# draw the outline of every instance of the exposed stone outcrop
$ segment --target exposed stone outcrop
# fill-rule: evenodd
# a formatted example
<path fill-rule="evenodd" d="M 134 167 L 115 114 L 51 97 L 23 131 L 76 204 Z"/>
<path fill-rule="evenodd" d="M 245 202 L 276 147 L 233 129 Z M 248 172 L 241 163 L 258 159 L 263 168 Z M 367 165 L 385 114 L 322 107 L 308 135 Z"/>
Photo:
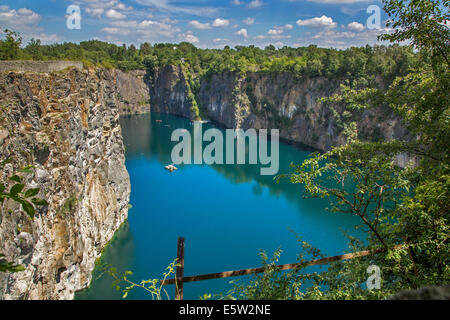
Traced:
<path fill-rule="evenodd" d="M 407 133 L 399 119 L 386 109 L 368 110 L 356 115 L 347 113 L 338 107 L 334 110 L 317 100 L 338 92 L 341 81 L 320 77 L 296 79 L 289 73 L 269 73 L 259 72 L 249 73 L 243 77 L 231 72 L 220 74 L 210 74 L 200 79 L 200 88 L 196 94 L 202 111 L 211 119 L 229 128 L 255 128 L 280 129 L 280 137 L 288 141 L 308 146 L 320 150 L 328 150 L 333 146 L 346 144 L 348 133 L 345 128 L 355 121 L 358 137 L 363 140 L 388 140 L 405 137 Z M 179 66 L 168 66 L 155 72 L 154 81 L 151 87 L 151 110 L 179 115 L 193 119 L 195 115 L 191 112 L 188 96 L 189 89 L 184 74 Z M 406 154 L 403 160 L 409 160 Z"/>
<path fill-rule="evenodd" d="M 389 296 L 389 300 L 450 300 L 450 285 L 443 286 L 433 286 L 423 287 L 418 290 L 407 290 L 401 291 L 390 297 Z"/>
<path fill-rule="evenodd" d="M 190 109 L 191 105 L 188 99 L 188 93 L 189 91 L 185 75 L 180 66 L 175 66 L 169 65 L 153 75 L 153 80 L 150 86 L 151 106 L 152 111 L 167 113 L 178 115 L 188 118 L 194 118 L 194 117 Z"/>
<path fill-rule="evenodd" d="M 73 70 L 47 74 L 25 73 L 0 73 L 0 159 L 12 158 L 12 162 L 6 165 L 0 172 L 3 181 L 19 168 L 31 164 L 35 166 L 34 173 L 26 175 L 27 188 L 40 187 L 39 197 L 48 200 L 49 206 L 39 208 L 34 219 L 30 220 L 14 202 L 6 201 L 0 209 L 0 249 L 9 261 L 22 264 L 26 271 L 15 273 L 0 273 L 0 299 L 73 299 L 74 292 L 88 286 L 95 263 L 103 248 L 127 217 L 130 188 L 129 177 L 125 167 L 124 150 L 121 133 L 117 96 L 118 88 L 117 74 L 113 71 L 100 69 L 87 71 Z"/>
<path fill-rule="evenodd" d="M 52 72 L 61 71 L 68 68 L 76 68 L 79 70 L 83 70 L 83 63 L 78 61 L 33 61 L 26 60 L 22 61 L 0 61 L 0 72 L 10 71 L 21 72 L 30 72 L 45 73 Z"/>
<path fill-rule="evenodd" d="M 119 110 L 121 114 L 141 114 L 150 112 L 150 97 L 148 84 L 146 83 L 145 78 L 146 72 L 142 70 L 137 70 L 126 72 L 119 70 L 114 71 L 116 77 L 118 101 Z"/>

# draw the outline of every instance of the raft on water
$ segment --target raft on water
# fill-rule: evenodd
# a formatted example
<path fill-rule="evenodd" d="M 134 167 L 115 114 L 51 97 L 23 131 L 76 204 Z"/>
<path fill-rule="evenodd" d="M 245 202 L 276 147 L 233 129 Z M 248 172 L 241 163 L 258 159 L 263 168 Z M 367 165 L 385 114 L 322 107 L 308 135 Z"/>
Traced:
<path fill-rule="evenodd" d="M 172 172 L 175 170 L 177 170 L 179 169 L 175 167 L 175 166 L 171 164 L 164 167 L 164 168 L 169 171 Z"/>

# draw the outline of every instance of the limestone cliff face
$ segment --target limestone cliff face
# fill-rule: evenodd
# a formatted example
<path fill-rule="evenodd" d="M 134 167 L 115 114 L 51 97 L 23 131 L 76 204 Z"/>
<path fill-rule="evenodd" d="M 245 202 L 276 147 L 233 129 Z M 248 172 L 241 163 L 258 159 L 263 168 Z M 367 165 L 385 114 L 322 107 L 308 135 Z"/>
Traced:
<path fill-rule="evenodd" d="M 6 165 L 0 172 L 3 181 L 19 168 L 31 164 L 35 166 L 34 173 L 25 175 L 28 188 L 40 187 L 39 197 L 48 200 L 49 206 L 38 208 L 35 218 L 31 221 L 13 202 L 5 202 L 0 209 L 0 249 L 7 259 L 24 266 L 26 271 L 15 273 L 0 273 L 0 299 L 72 299 L 75 291 L 88 287 L 95 261 L 100 255 L 102 249 L 127 217 L 130 188 L 129 177 L 124 164 L 124 147 L 122 142 L 117 95 L 117 75 L 114 71 L 100 70 L 82 71 L 74 69 L 55 73 L 0 73 L 0 159 L 12 158 L 12 162 Z"/>
<path fill-rule="evenodd" d="M 192 106 L 188 100 L 188 95 L 189 89 L 186 81 L 186 77 L 181 68 L 182 67 L 169 65 L 154 74 L 152 84 L 150 85 L 151 107 L 152 111 L 167 113 L 178 115 L 188 118 L 193 118 L 190 108 Z"/>
<path fill-rule="evenodd" d="M 148 85 L 145 80 L 145 76 L 146 72 L 143 70 L 137 70 L 126 72 L 119 70 L 112 70 L 113 73 L 116 79 L 117 89 L 116 95 L 120 114 L 140 114 L 150 112 L 150 94 Z"/>
<path fill-rule="evenodd" d="M 289 73 L 265 73 L 261 72 L 249 73 L 243 77 L 233 73 L 207 75 L 200 79 L 200 86 L 197 95 L 200 106 L 207 117 L 229 128 L 255 128 L 280 129 L 280 136 L 286 140 L 308 146 L 320 150 L 328 150 L 333 146 L 345 144 L 347 137 L 344 127 L 354 121 L 359 138 L 363 140 L 387 140 L 404 137 L 407 133 L 400 122 L 391 112 L 382 109 L 366 111 L 360 114 L 348 114 L 337 106 L 334 110 L 328 106 L 319 102 L 317 99 L 330 96 L 339 90 L 340 81 L 320 77 L 296 79 Z M 151 89 L 151 110 L 195 118 L 190 109 L 188 95 L 189 90 L 185 76 L 180 67 L 169 66 L 155 73 L 155 80 Z"/>

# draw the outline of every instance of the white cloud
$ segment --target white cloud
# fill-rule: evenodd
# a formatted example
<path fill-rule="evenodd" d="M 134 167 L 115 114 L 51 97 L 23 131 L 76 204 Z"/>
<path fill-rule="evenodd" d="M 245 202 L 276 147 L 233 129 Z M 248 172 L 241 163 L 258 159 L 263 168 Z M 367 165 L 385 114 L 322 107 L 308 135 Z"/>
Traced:
<path fill-rule="evenodd" d="M 214 43 L 225 42 L 229 41 L 229 39 L 225 38 L 215 38 L 217 39 L 213 39 L 213 41 Z"/>
<path fill-rule="evenodd" d="M 86 8 L 86 13 L 90 16 L 96 17 L 95 16 L 99 17 L 103 14 L 104 10 L 103 8 Z"/>
<path fill-rule="evenodd" d="M 255 21 L 255 19 L 250 17 L 248 17 L 242 21 L 244 24 L 250 25 L 254 23 Z"/>
<path fill-rule="evenodd" d="M 269 35 L 278 35 L 284 32 L 284 30 L 282 29 L 270 29 L 268 32 Z"/>
<path fill-rule="evenodd" d="M 196 20 L 195 20 L 188 22 L 188 25 L 196 29 L 206 30 L 207 29 L 211 29 L 211 27 L 210 23 L 202 23 Z"/>
<path fill-rule="evenodd" d="M 365 28 L 363 24 L 356 22 L 351 22 L 353 23 L 349 23 L 347 26 L 350 30 L 354 31 L 359 32 L 363 31 Z"/>
<path fill-rule="evenodd" d="M 213 7 L 195 6 L 184 6 L 178 5 L 175 1 L 167 0 L 135 0 L 136 3 L 154 8 L 161 12 L 178 13 L 183 13 L 192 15 L 197 16 L 204 16 L 208 17 L 216 15 L 219 9 Z M 170 4 L 173 2 L 174 4 Z"/>
<path fill-rule="evenodd" d="M 194 28 L 203 30 L 210 29 L 213 27 L 225 27 L 229 26 L 229 20 L 224 19 L 220 18 L 216 18 L 212 23 L 202 23 L 196 20 L 193 20 L 188 23 L 189 26 Z"/>
<path fill-rule="evenodd" d="M 259 0 L 254 0 L 250 2 L 247 6 L 247 7 L 252 9 L 254 8 L 258 8 L 265 4 Z"/>
<path fill-rule="evenodd" d="M 345 31 L 340 31 L 336 29 L 325 28 L 312 35 L 310 34 L 302 38 L 298 38 L 299 42 L 295 46 L 306 46 L 312 44 L 318 45 L 320 47 L 331 47 L 341 49 L 347 48 L 353 46 L 363 46 L 367 44 L 372 45 L 382 43 L 377 40 L 377 36 L 383 33 L 390 32 L 391 30 L 386 28 L 378 30 L 374 29 L 373 30 L 367 29 L 361 32 Z"/>
<path fill-rule="evenodd" d="M 180 39 L 181 37 L 182 41 L 184 41 L 192 43 L 198 43 L 200 41 L 198 37 L 195 36 L 192 32 L 193 31 L 188 31 L 186 32 L 188 33 L 179 35 Z"/>
<path fill-rule="evenodd" d="M 215 19 L 212 25 L 215 27 L 227 27 L 229 24 L 229 20 L 224 19 L 220 18 L 216 18 L 218 19 Z"/>
<path fill-rule="evenodd" d="M 247 38 L 248 36 L 247 30 L 244 28 L 241 29 L 234 34 Z"/>
<path fill-rule="evenodd" d="M 111 19 L 125 19 L 126 17 L 125 15 L 114 9 L 110 9 L 106 12 L 105 16 Z"/>
<path fill-rule="evenodd" d="M 322 3 L 329 4 L 348 4 L 362 2 L 367 2 L 371 0 L 307 0 L 310 2 Z"/>
<path fill-rule="evenodd" d="M 293 29 L 293 26 L 291 24 L 287 24 L 283 26 L 276 26 L 270 29 L 267 33 L 273 39 L 279 39 L 283 37 L 285 38 L 290 36 L 281 36 L 284 32 L 285 30 L 289 30 Z"/>
<path fill-rule="evenodd" d="M 125 20 L 111 20 L 108 27 L 102 29 L 103 33 L 107 34 L 106 39 L 111 42 L 122 43 L 127 43 L 134 42 L 132 43 L 153 42 L 167 42 L 168 39 L 175 40 L 177 34 L 181 32 L 180 28 L 176 26 L 177 21 L 172 20 L 168 18 L 161 18 L 163 19 Z"/>
<path fill-rule="evenodd" d="M 130 32 L 131 31 L 123 28 L 111 27 L 106 27 L 101 30 L 101 31 L 108 34 L 115 35 L 128 35 Z"/>
<path fill-rule="evenodd" d="M 242 2 L 238 0 L 233 0 L 231 3 L 231 4 L 236 5 L 238 6 L 242 4 Z"/>
<path fill-rule="evenodd" d="M 324 15 L 321 17 L 316 17 L 309 19 L 303 20 L 299 19 L 296 23 L 298 26 L 302 26 L 318 28 L 322 27 L 331 28 L 335 28 L 337 25 L 333 20 L 331 17 L 328 17 Z"/>
<path fill-rule="evenodd" d="M 40 39 L 42 44 L 52 44 L 61 40 L 63 39 L 59 36 L 55 34 L 36 33 L 35 33 L 27 35 L 29 36 L 26 37 L 32 39 L 30 38 Z"/>
<path fill-rule="evenodd" d="M 121 10 L 124 11 L 129 11 L 133 10 L 133 7 L 129 6 L 128 8 L 125 4 L 119 2 L 115 7 L 115 9 Z"/>
<path fill-rule="evenodd" d="M 9 28 L 15 31 L 25 32 L 28 31 L 35 31 L 42 16 L 26 8 L 21 8 L 17 10 L 11 9 L 10 11 L 8 6 L 1 6 L 0 15 L 0 25 L 4 28 Z"/>

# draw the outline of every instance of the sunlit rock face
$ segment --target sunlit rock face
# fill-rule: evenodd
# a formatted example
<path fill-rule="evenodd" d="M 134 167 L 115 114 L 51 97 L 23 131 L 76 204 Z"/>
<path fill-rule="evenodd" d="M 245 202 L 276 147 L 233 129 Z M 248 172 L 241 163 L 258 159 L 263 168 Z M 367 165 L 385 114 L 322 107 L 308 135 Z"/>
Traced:
<path fill-rule="evenodd" d="M 332 79 L 324 77 L 311 77 L 295 78 L 289 73 L 250 72 L 243 76 L 232 72 L 225 72 L 221 74 L 208 74 L 199 79 L 199 88 L 196 94 L 201 109 L 208 118 L 228 128 L 280 129 L 280 137 L 288 141 L 325 151 L 333 147 L 347 143 L 349 130 L 355 122 L 354 131 L 360 140 L 367 141 L 388 140 L 407 137 L 408 133 L 393 112 L 385 107 L 349 114 L 342 106 L 331 106 L 321 102 L 320 98 L 328 97 L 338 92 L 345 79 Z M 179 66 L 168 66 L 155 71 L 154 80 L 150 85 L 151 110 L 179 115 L 189 118 L 195 118 L 190 109 L 190 104 L 187 96 L 189 91 L 186 75 Z M 405 165 L 407 158 L 403 157 L 398 159 L 399 164 Z M 379 81 L 380 87 L 386 86 Z"/>
<path fill-rule="evenodd" d="M 130 188 L 129 177 L 126 171 L 117 97 L 117 72 L 99 69 L 87 71 L 73 69 L 52 73 L 42 73 L 4 72 L 0 74 L 0 160 L 9 158 L 13 161 L 0 170 L 3 181 L 16 170 L 30 164 L 35 166 L 33 173 L 26 175 L 27 187 L 40 187 L 39 197 L 47 200 L 50 205 L 38 208 L 34 220 L 29 219 L 14 202 L 5 202 L 0 209 L 0 250 L 8 260 L 23 265 L 26 271 L 15 273 L 0 273 L 0 299 L 73 299 L 75 291 L 85 288 L 89 285 L 95 262 L 114 233 L 127 218 Z"/>
<path fill-rule="evenodd" d="M 136 70 L 125 72 L 118 70 L 112 70 L 116 80 L 117 90 L 116 94 L 118 102 L 119 110 L 120 114 L 141 114 L 150 112 L 150 101 L 149 88 L 145 77 L 147 73 L 143 70 Z"/>

